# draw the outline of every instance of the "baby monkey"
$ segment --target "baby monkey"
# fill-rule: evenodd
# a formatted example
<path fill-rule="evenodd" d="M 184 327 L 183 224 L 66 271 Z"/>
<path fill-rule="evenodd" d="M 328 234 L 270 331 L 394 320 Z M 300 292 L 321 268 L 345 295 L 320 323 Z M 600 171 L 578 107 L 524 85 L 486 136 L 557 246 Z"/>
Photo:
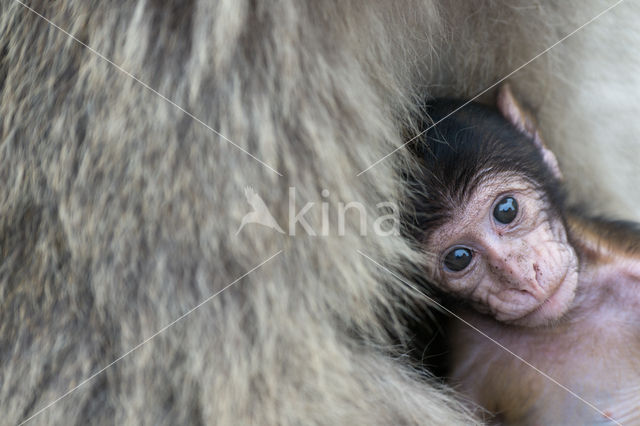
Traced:
<path fill-rule="evenodd" d="M 422 174 L 410 180 L 412 233 L 430 258 L 427 276 L 444 292 L 460 301 L 453 310 L 458 316 L 557 381 L 551 381 L 461 321 L 453 320 L 450 329 L 450 383 L 493 415 L 490 421 L 507 424 L 640 424 L 640 230 L 636 224 L 589 218 L 566 206 L 559 166 L 553 153 L 546 148 L 530 116 L 517 103 L 507 85 L 498 94 L 498 110 L 472 102 L 426 132 L 414 146 Z M 440 100 L 427 107 L 427 113 L 435 123 L 462 105 L 462 101 Z"/>

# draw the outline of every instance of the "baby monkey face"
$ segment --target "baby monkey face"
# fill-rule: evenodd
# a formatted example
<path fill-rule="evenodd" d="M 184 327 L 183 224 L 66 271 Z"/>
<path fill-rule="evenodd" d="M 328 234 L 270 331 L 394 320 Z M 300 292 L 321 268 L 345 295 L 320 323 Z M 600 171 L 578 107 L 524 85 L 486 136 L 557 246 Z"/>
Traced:
<path fill-rule="evenodd" d="M 481 183 L 466 204 L 452 213 L 452 219 L 436 230 L 427 241 L 428 250 L 435 255 L 436 263 L 435 267 L 436 279 L 446 290 L 466 299 L 480 312 L 489 314 L 499 321 L 526 326 L 540 326 L 561 318 L 569 309 L 574 298 L 578 280 L 578 262 L 576 254 L 567 237 L 566 229 L 560 216 L 550 210 L 543 193 L 528 181 L 521 177 L 508 174 L 500 174 Z"/>

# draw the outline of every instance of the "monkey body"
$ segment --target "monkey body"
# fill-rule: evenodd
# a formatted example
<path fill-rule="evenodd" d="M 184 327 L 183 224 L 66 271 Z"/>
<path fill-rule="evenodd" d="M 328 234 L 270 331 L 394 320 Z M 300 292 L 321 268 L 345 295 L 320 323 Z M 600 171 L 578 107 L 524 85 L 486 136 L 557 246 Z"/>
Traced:
<path fill-rule="evenodd" d="M 425 172 L 413 182 L 417 242 L 426 250 L 425 270 L 431 281 L 455 300 L 452 308 L 463 321 L 452 320 L 450 332 L 450 381 L 459 391 L 496 416 L 492 419 L 504 424 L 553 424 L 640 423 L 640 228 L 637 224 L 589 218 L 583 211 L 568 208 L 562 185 L 562 174 L 553 153 L 547 149 L 529 114 L 517 102 L 506 85 L 498 92 L 498 111 L 475 103 L 459 108 L 459 101 L 436 100 L 426 112 L 434 123 L 416 150 Z"/>
<path fill-rule="evenodd" d="M 583 237 L 580 241 L 584 261 L 588 265 L 581 267 L 574 309 L 554 325 L 535 328 L 506 325 L 471 309 L 461 308 L 457 312 L 463 319 L 602 411 L 608 416 L 623 424 L 639 424 L 640 418 L 640 256 L 616 248 L 614 243 L 595 238 L 587 240 Z M 451 323 L 451 383 L 484 407 L 497 414 L 496 419 L 506 424 L 565 424 L 570 421 L 576 424 L 607 424 L 608 419 L 574 396 L 462 322 L 453 319 Z M 597 264 L 588 264 L 595 259 Z"/>

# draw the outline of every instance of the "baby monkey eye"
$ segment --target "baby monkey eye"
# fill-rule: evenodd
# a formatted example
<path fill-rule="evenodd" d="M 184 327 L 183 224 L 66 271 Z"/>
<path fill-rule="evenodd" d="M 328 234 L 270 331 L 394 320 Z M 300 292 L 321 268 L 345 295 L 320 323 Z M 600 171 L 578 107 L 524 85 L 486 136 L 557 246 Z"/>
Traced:
<path fill-rule="evenodd" d="M 500 201 L 495 207 L 493 213 L 494 218 L 500 223 L 505 224 L 511 223 L 516 217 L 518 212 L 518 203 L 514 198 L 509 196 L 502 199 Z"/>
<path fill-rule="evenodd" d="M 463 247 L 458 247 L 451 250 L 445 257 L 444 261 L 444 265 L 450 270 L 454 272 L 459 272 L 466 268 L 470 263 L 472 259 L 472 254 L 471 250 Z"/>

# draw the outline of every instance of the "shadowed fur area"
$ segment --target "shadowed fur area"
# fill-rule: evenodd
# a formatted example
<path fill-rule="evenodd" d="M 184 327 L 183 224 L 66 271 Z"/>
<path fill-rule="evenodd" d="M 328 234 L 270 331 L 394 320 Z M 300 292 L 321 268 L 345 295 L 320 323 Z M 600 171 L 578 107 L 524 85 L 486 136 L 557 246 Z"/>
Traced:
<path fill-rule="evenodd" d="M 429 303 L 397 278 L 415 273 L 420 255 L 399 236 L 361 235 L 357 215 L 347 217 L 345 236 L 312 237 L 299 226 L 294 237 L 252 224 L 235 234 L 249 208 L 243 192 L 248 185 L 259 194 L 280 226 L 288 223 L 288 187 L 296 188 L 298 208 L 310 201 L 363 202 L 374 216 L 376 202 L 401 202 L 404 192 L 399 171 L 415 166 L 404 149 L 362 174 L 357 174 L 402 144 L 425 95 L 468 98 L 498 80 L 613 3 L 604 1 L 532 2 L 521 1 L 451 2 L 424 1 L 390 2 L 204 0 L 174 1 L 30 1 L 24 3 L 95 51 L 89 50 L 14 0 L 0 0 L 0 411 L 3 423 L 54 424 L 281 424 L 400 424 L 475 424 L 453 391 L 439 384 L 406 357 L 415 347 L 405 319 L 426 312 Z M 535 111 L 546 140 L 559 156 L 572 192 L 629 219 L 638 219 L 640 173 L 632 173 L 639 157 L 637 120 L 638 57 L 624 52 L 640 43 L 637 27 L 638 6 L 624 3 L 512 77 L 512 86 Z M 138 348 L 139 344 L 230 284 L 223 292 Z M 281 173 L 282 177 L 210 130 L 207 125 Z M 310 223 L 321 223 L 319 208 L 305 215 Z M 358 252 L 367 254 L 398 275 L 383 270 Z"/>

